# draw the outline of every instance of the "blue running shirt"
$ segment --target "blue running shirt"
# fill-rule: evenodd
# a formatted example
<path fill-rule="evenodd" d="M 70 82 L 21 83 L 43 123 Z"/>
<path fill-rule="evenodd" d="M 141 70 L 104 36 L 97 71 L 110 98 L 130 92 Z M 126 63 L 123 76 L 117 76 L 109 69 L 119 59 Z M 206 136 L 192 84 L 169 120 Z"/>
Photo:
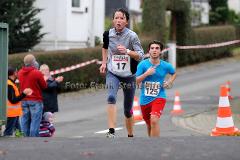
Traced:
<path fill-rule="evenodd" d="M 156 67 L 155 73 L 154 74 L 147 77 L 142 81 L 140 88 L 141 88 L 140 101 L 140 105 L 145 105 L 151 102 L 157 98 L 166 98 L 166 95 L 165 90 L 162 86 L 164 80 L 167 74 L 169 74 L 173 75 L 175 72 L 175 70 L 171 64 L 165 61 L 161 60 L 159 65 L 153 65 L 150 61 L 150 59 L 147 59 L 140 62 L 137 68 L 136 77 L 140 76 L 144 73 L 151 67 Z"/>

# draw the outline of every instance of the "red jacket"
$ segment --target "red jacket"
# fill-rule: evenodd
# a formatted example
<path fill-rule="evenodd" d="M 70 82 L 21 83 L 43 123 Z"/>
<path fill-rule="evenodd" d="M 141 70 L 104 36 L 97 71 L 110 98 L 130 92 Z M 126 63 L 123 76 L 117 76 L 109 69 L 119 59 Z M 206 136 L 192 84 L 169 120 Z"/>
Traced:
<path fill-rule="evenodd" d="M 46 88 L 47 88 L 47 86 L 46 81 L 45 81 L 42 73 L 38 70 L 33 67 L 22 67 L 22 68 L 18 73 L 18 77 L 20 85 L 20 92 L 24 92 L 22 91 L 26 88 L 31 88 L 33 91 L 32 95 L 28 96 L 26 96 L 23 100 L 37 101 L 41 101 L 43 100 L 42 95 L 42 90 Z"/>

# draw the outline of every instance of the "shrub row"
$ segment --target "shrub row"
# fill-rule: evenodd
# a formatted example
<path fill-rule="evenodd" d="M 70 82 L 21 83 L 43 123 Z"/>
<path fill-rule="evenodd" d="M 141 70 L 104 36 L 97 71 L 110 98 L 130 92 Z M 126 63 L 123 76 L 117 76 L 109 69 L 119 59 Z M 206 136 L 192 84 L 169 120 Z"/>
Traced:
<path fill-rule="evenodd" d="M 236 31 L 236 38 L 239 39 L 240 39 L 240 23 L 239 25 L 235 25 Z"/>
<path fill-rule="evenodd" d="M 236 30 L 234 26 L 216 26 L 212 27 L 208 27 L 194 28 L 191 35 L 191 39 L 189 41 L 189 45 L 200 45 L 211 44 L 229 41 L 234 40 L 236 40 Z M 230 49 L 235 46 L 234 45 L 230 46 L 227 46 L 215 48 L 207 49 L 201 49 L 181 50 L 177 50 L 177 65 L 179 66 L 183 66 L 211 60 L 226 57 L 231 56 L 231 54 Z"/>
<path fill-rule="evenodd" d="M 101 50 L 100 46 L 95 48 L 81 49 L 77 50 L 63 51 L 46 52 L 40 53 L 33 53 L 40 64 L 45 64 L 49 65 L 50 69 L 50 70 L 54 70 L 84 62 L 89 60 L 96 59 L 101 59 Z M 60 74 L 58 74 L 64 76 L 64 82 L 61 87 L 61 91 L 63 92 L 68 91 L 72 91 L 87 88 L 92 83 L 90 82 L 100 83 L 104 83 L 104 77 L 99 74 L 99 65 L 98 65 L 94 63 L 84 67 L 80 69 L 78 69 Z M 10 65 L 19 69 L 23 66 L 23 60 L 24 56 L 28 53 L 24 53 L 22 54 L 17 54 L 9 55 L 9 65 Z M 57 76 L 59 75 L 54 75 Z"/>
<path fill-rule="evenodd" d="M 54 51 L 33 53 L 37 59 L 40 64 L 48 64 L 51 70 L 54 70 L 73 65 L 90 60 L 95 59 L 101 59 L 101 47 L 95 47 L 97 48 L 80 49 L 76 50 L 60 51 Z M 60 74 L 64 76 L 64 82 L 62 86 L 62 90 L 63 92 L 71 90 L 72 91 L 90 87 L 91 82 L 103 84 L 105 83 L 105 77 L 99 74 L 99 65 L 95 64 L 90 64 L 88 66 L 68 72 Z M 189 45 L 205 44 L 223 42 L 236 39 L 236 32 L 234 26 L 225 26 L 223 27 L 209 27 L 195 28 L 193 31 L 192 37 Z M 196 63 L 218 58 L 226 57 L 231 55 L 229 51 L 229 47 L 223 47 L 219 48 L 209 49 L 187 50 L 177 50 L 177 66 L 183 66 Z M 28 53 L 24 53 L 20 54 L 15 54 L 9 55 L 9 65 L 20 69 L 23 64 L 23 58 Z M 144 50 L 147 51 L 148 43 L 153 39 L 149 38 L 145 38 L 141 40 Z"/>

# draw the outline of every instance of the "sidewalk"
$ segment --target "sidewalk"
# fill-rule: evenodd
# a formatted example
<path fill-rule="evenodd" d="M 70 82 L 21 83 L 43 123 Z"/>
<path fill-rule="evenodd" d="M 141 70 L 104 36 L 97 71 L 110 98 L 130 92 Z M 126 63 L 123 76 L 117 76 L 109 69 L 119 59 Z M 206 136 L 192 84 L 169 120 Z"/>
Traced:
<path fill-rule="evenodd" d="M 199 133 L 203 135 L 210 135 L 212 129 L 215 128 L 216 125 L 217 113 L 218 106 L 216 104 L 216 107 L 210 110 L 197 114 L 187 114 L 182 116 L 176 117 L 172 117 L 172 122 L 176 125 Z M 231 108 L 232 112 L 232 116 L 234 121 L 234 125 L 239 129 L 240 129 L 240 97 L 235 97 L 234 99 L 230 101 Z"/>

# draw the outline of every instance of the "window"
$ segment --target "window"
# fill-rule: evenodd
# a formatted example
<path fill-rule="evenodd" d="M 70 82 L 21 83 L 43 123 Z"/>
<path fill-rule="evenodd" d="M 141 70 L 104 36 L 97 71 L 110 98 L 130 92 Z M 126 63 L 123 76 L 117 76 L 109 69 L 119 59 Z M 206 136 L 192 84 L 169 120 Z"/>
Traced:
<path fill-rule="evenodd" d="M 72 13 L 84 13 L 84 8 L 83 7 L 82 0 L 72 0 Z"/>
<path fill-rule="evenodd" d="M 72 0 L 72 7 L 76 8 L 80 8 L 80 0 Z"/>

